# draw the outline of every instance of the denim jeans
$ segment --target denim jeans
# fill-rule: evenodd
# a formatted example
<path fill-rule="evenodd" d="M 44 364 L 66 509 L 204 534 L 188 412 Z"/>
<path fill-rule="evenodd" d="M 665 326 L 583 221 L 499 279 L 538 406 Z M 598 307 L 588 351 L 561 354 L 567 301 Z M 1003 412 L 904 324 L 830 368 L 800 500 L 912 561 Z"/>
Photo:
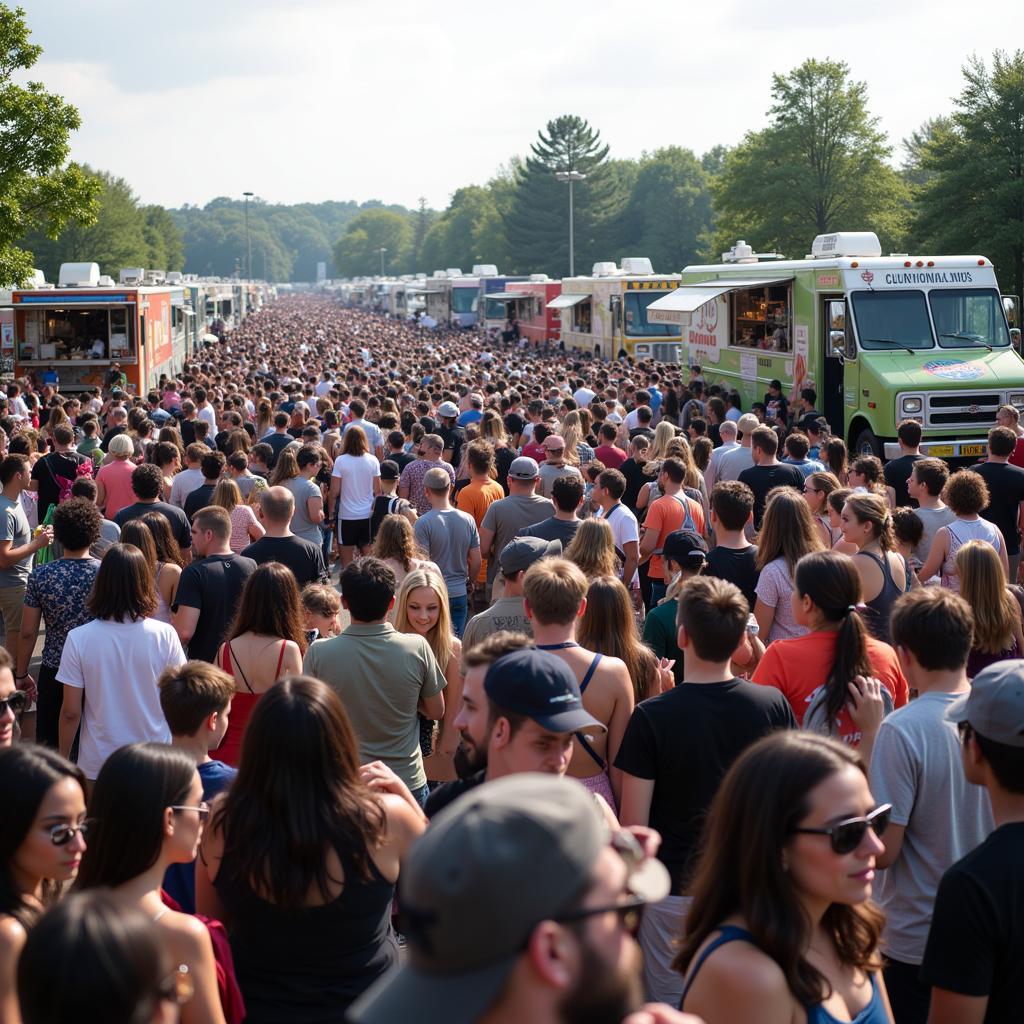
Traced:
<path fill-rule="evenodd" d="M 466 625 L 468 613 L 468 599 L 466 595 L 454 596 L 449 596 L 450 613 L 452 622 L 452 628 L 456 635 L 461 639 Z"/>
<path fill-rule="evenodd" d="M 322 540 L 322 550 L 325 563 L 330 567 L 330 560 L 333 531 L 330 527 L 325 527 L 321 526 Z"/>
<path fill-rule="evenodd" d="M 421 807 L 425 808 L 427 799 L 430 792 L 429 784 L 425 784 L 421 787 L 414 790 L 409 790 Z"/>

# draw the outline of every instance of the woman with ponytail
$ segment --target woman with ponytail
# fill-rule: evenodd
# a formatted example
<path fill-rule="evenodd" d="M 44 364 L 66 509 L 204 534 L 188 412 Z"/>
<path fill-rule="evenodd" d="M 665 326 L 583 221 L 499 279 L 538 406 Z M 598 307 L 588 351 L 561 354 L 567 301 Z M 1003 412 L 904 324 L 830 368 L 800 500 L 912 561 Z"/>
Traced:
<path fill-rule="evenodd" d="M 860 612 L 861 582 L 853 558 L 832 552 L 815 552 L 800 559 L 795 570 L 792 609 L 795 620 L 809 632 L 804 636 L 770 643 L 752 678 L 755 683 L 775 686 L 786 696 L 800 725 L 862 746 L 862 755 L 867 755 L 883 713 L 908 702 L 908 686 L 893 648 L 869 635 Z"/>
<path fill-rule="evenodd" d="M 851 493 L 841 513 L 841 523 L 845 540 L 858 548 L 853 560 L 860 578 L 865 604 L 864 620 L 870 632 L 875 638 L 888 643 L 890 636 L 889 618 L 892 607 L 898 598 L 912 587 L 914 579 L 905 558 L 897 552 L 892 518 L 886 498 L 880 494 Z"/>

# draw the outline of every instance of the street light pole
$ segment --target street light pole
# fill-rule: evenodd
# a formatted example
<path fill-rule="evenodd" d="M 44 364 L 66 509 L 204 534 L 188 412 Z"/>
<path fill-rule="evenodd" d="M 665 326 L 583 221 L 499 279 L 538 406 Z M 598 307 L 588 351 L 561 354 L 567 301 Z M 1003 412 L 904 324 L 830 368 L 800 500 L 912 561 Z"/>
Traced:
<path fill-rule="evenodd" d="M 381 277 L 385 277 L 385 260 L 384 258 L 387 251 L 386 247 L 380 247 L 379 251 L 380 255 L 381 267 Z"/>
<path fill-rule="evenodd" d="M 569 185 L 569 276 L 574 277 L 574 183 L 584 181 L 587 175 L 574 170 L 556 172 L 556 180 Z"/>
<path fill-rule="evenodd" d="M 247 252 L 246 279 L 252 279 L 252 259 L 251 238 L 249 228 L 249 214 L 248 210 L 249 204 L 249 198 L 255 194 L 250 191 L 246 191 L 242 193 L 245 198 L 245 224 Z"/>

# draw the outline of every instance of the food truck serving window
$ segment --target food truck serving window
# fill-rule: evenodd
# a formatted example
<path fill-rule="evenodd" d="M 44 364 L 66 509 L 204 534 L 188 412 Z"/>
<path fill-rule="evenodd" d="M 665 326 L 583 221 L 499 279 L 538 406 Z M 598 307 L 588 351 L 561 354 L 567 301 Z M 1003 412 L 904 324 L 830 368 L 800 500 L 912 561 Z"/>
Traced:
<path fill-rule="evenodd" d="M 1009 347 L 1010 340 L 1000 305 L 999 294 L 993 289 L 933 289 L 929 294 L 928 298 L 940 346 L 944 348 L 978 347 L 985 345 L 996 347 Z"/>
<path fill-rule="evenodd" d="M 671 336 L 678 336 L 680 331 L 678 324 L 650 323 L 647 316 L 647 307 L 653 302 L 665 296 L 668 292 L 648 291 L 626 291 L 624 297 L 624 330 L 627 335 L 648 337 Z"/>
<path fill-rule="evenodd" d="M 733 330 L 732 344 L 741 347 L 776 352 L 789 352 L 791 348 L 791 284 L 783 284 L 766 287 L 740 289 L 733 292 Z"/>
<path fill-rule="evenodd" d="M 96 360 L 131 358 L 135 356 L 135 337 L 128 306 L 108 306 L 66 308 L 56 306 L 47 308 L 25 310 L 24 331 L 19 339 L 19 361 Z"/>
<path fill-rule="evenodd" d="M 854 317 L 861 348 L 865 350 L 924 349 L 932 348 L 934 344 L 924 292 L 914 290 L 893 290 L 889 291 L 856 291 L 852 293 Z"/>

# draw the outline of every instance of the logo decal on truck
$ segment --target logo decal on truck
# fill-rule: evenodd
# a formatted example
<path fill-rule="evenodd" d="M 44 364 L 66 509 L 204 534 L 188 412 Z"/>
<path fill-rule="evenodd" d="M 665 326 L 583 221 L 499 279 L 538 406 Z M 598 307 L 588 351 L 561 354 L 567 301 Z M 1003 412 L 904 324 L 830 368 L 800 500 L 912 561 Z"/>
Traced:
<path fill-rule="evenodd" d="M 938 378 L 960 382 L 976 380 L 985 375 L 986 371 L 985 363 L 979 362 L 969 362 L 957 359 L 936 359 L 923 364 L 923 369 L 928 373 Z"/>

